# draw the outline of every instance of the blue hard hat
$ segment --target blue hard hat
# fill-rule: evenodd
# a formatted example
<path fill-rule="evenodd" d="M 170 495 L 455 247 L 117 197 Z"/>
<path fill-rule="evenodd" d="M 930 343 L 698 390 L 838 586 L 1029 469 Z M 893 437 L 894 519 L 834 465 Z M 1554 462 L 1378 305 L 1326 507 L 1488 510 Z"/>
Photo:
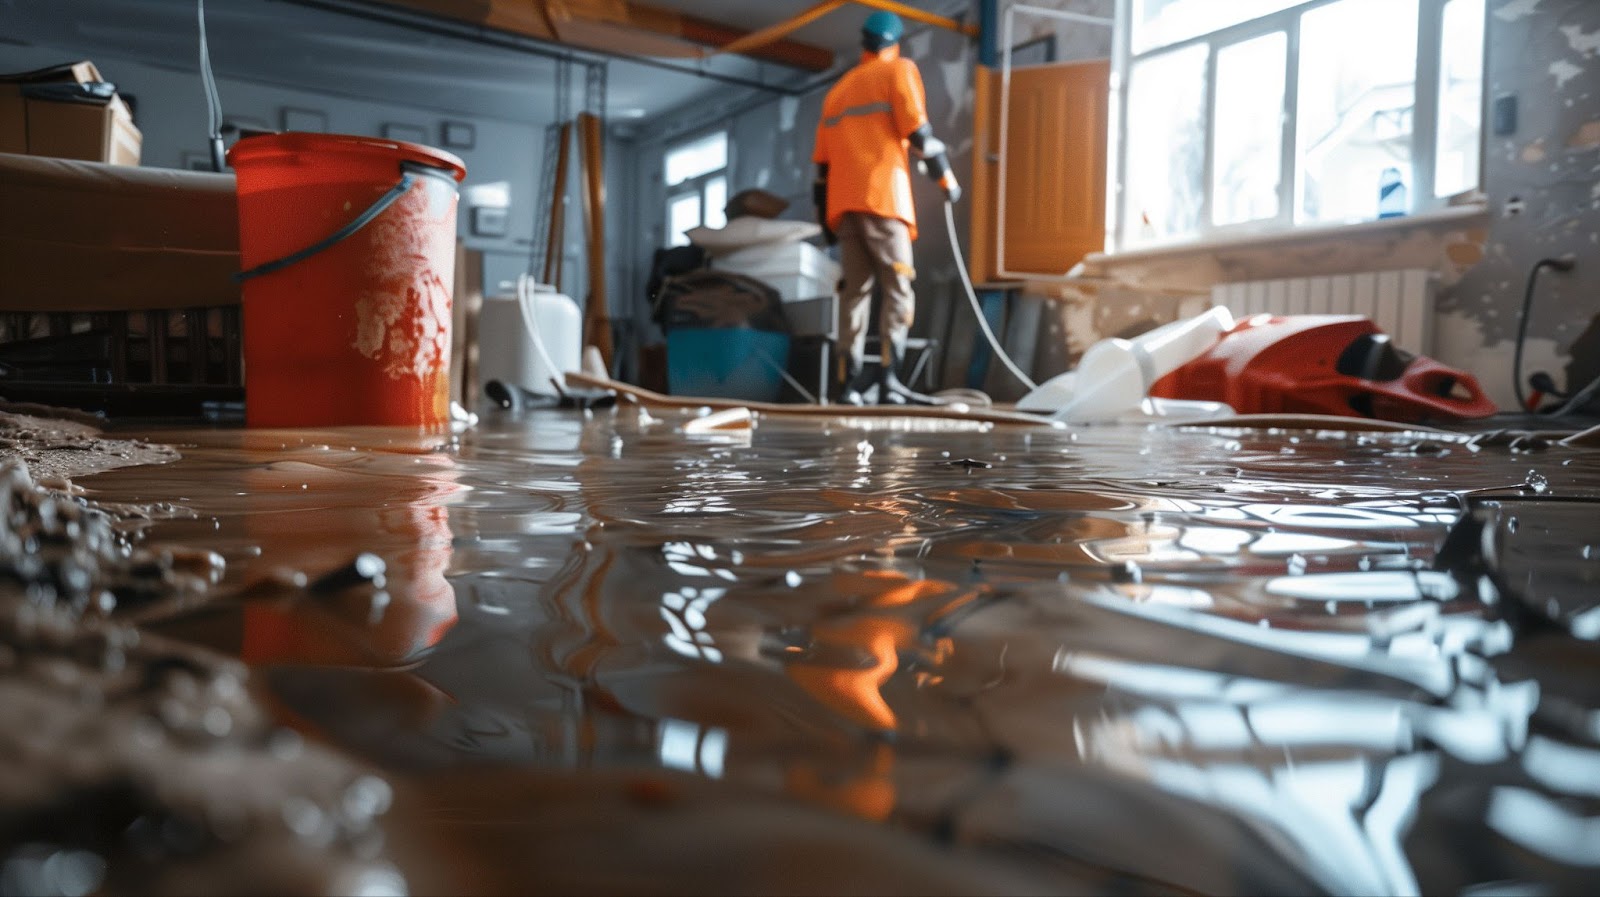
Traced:
<path fill-rule="evenodd" d="M 876 11 L 865 20 L 862 29 L 863 46 L 868 50 L 876 51 L 900 42 L 904 32 L 903 22 L 898 15 L 887 11 Z"/>

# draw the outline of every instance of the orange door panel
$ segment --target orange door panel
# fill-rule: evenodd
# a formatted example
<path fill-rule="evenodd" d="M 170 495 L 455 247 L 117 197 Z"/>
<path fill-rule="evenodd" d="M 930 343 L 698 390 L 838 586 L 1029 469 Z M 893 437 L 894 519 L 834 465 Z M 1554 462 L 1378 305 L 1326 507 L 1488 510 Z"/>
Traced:
<path fill-rule="evenodd" d="M 1013 70 L 1008 127 L 1005 269 L 1013 273 L 1061 275 L 1089 253 L 1104 249 L 1109 61 L 1099 60 L 1032 67 Z M 976 74 L 975 134 L 971 199 L 972 228 L 969 266 L 977 283 L 991 283 L 1002 279 L 998 273 L 1000 72 L 979 65 Z"/>

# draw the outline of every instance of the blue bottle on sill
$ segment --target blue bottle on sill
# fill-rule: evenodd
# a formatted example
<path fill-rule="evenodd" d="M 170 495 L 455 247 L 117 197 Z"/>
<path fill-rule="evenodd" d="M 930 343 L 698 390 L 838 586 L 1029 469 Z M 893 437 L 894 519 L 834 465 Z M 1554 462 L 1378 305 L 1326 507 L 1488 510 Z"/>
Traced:
<path fill-rule="evenodd" d="M 1378 209 L 1378 218 L 1383 219 L 1403 216 L 1409 212 L 1408 191 L 1399 169 L 1395 167 L 1389 167 L 1384 169 L 1380 177 L 1380 183 Z"/>

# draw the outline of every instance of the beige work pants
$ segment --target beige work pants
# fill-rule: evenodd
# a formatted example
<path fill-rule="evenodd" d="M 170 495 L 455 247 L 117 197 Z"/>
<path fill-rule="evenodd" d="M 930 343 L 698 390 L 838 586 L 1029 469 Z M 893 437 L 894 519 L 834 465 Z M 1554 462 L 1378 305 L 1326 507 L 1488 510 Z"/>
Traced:
<path fill-rule="evenodd" d="M 844 215 L 836 231 L 840 246 L 843 278 L 839 296 L 838 344 L 842 361 L 849 358 L 859 364 L 864 354 L 874 284 L 882 285 L 880 336 L 885 340 L 903 340 L 908 334 L 915 314 L 915 296 L 912 286 L 915 276 L 912 260 L 912 244 L 907 226 L 903 221 L 850 211 Z"/>

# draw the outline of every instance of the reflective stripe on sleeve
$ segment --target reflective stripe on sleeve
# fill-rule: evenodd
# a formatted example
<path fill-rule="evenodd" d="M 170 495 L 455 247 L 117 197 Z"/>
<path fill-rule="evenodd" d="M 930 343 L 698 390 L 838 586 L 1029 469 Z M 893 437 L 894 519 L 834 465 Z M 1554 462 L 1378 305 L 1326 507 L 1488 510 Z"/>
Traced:
<path fill-rule="evenodd" d="M 887 102 L 876 102 L 878 103 L 865 104 L 847 108 L 838 114 L 827 118 L 823 122 L 824 127 L 833 127 L 842 122 L 844 118 L 869 115 L 881 113 L 893 114 L 893 106 Z"/>

